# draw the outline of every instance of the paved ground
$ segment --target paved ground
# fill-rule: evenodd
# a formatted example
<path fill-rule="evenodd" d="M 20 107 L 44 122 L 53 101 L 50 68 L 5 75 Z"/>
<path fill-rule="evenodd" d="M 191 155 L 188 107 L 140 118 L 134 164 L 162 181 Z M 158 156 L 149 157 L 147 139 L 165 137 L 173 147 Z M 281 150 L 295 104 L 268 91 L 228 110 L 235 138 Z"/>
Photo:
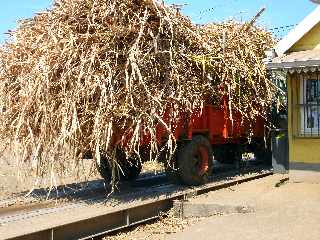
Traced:
<path fill-rule="evenodd" d="M 179 233 L 169 235 L 164 239 L 177 240 L 199 239 L 204 240 L 208 239 L 221 240 L 250 240 L 248 239 L 261 240 L 316 240 L 320 239 L 320 179 L 312 183 L 300 181 L 299 183 L 291 181 L 278 187 L 274 185 L 285 176 L 275 175 L 270 177 L 219 191 L 210 193 L 193 200 L 192 203 L 211 203 L 218 204 L 250 206 L 254 209 L 254 213 L 240 214 L 229 214 L 210 217 L 194 225 Z"/>
<path fill-rule="evenodd" d="M 295 183 L 312 183 L 310 184 L 316 183 L 320 183 L 320 171 L 312 171 L 294 170 L 290 170 L 289 176 L 290 178 L 290 182 Z"/>
<path fill-rule="evenodd" d="M 288 175 L 275 175 L 265 178 L 207 194 L 192 200 L 189 205 L 198 205 L 209 204 L 223 206 L 246 206 L 253 210 L 248 213 L 226 214 L 221 214 L 207 218 L 190 218 L 182 220 L 171 216 L 154 223 L 140 226 L 127 232 L 105 238 L 107 240 L 125 240 L 129 239 L 140 240 L 220 240 L 320 240 L 320 178 L 315 174 L 305 173 L 298 172 L 298 176 L 305 176 L 298 181 L 289 181 L 284 184 L 278 184 L 281 179 L 288 177 Z"/>

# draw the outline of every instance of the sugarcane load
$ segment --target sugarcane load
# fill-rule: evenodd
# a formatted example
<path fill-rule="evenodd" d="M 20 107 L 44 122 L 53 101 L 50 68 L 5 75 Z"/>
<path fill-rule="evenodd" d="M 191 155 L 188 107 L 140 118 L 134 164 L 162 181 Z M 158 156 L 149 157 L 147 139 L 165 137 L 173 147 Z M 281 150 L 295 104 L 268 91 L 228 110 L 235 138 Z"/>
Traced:
<path fill-rule="evenodd" d="M 22 162 L 29 163 L 36 175 L 42 175 L 51 171 L 63 175 L 89 154 L 94 159 L 101 174 L 108 181 L 129 180 L 137 177 L 141 169 L 141 163 L 150 159 L 157 159 L 164 162 L 168 173 L 178 176 L 185 184 L 196 185 L 204 183 L 212 167 L 212 156 L 222 162 L 237 159 L 240 149 L 250 148 L 264 155 L 263 142 L 267 117 L 277 89 L 267 76 L 266 69 L 262 61 L 265 51 L 275 43 L 270 33 L 256 26 L 253 21 L 245 23 L 230 22 L 209 24 L 201 26 L 196 25 L 174 8 L 152 0 L 56 0 L 52 8 L 20 23 L 17 29 L 11 32 L 11 37 L 0 49 L 0 93 L 1 124 L 0 134 L 7 148 L 18 150 Z"/>

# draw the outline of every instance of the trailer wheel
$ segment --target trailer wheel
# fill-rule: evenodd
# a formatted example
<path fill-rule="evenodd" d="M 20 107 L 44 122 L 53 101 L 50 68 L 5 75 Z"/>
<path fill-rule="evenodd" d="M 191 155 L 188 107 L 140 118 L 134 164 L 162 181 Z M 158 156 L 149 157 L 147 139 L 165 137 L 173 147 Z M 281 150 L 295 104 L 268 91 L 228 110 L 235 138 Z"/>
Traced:
<path fill-rule="evenodd" d="M 118 150 L 116 156 L 117 159 L 121 169 L 119 169 L 116 173 L 116 180 L 119 181 L 128 181 L 136 179 L 139 175 L 141 171 L 142 167 L 142 165 L 138 157 L 131 157 L 127 160 L 125 154 L 120 150 Z M 112 170 L 109 162 L 107 158 L 102 156 L 100 166 L 97 167 L 98 170 L 100 174 L 104 179 L 106 183 L 110 183 L 111 182 L 112 174 Z"/>
<path fill-rule="evenodd" d="M 167 160 L 164 162 L 165 172 L 168 180 L 174 183 L 180 183 L 181 181 L 179 173 L 179 170 L 177 164 L 177 153 L 175 153 L 171 160 Z"/>
<path fill-rule="evenodd" d="M 180 182 L 179 171 L 178 172 L 177 159 L 177 154 L 180 148 L 180 142 L 172 156 L 171 154 L 170 154 L 168 149 L 167 146 L 161 148 L 160 153 L 159 151 L 158 161 L 164 164 L 165 172 L 166 176 L 168 180 L 175 183 Z"/>
<path fill-rule="evenodd" d="M 101 176 L 104 180 L 105 182 L 109 184 L 111 182 L 112 172 L 110 168 L 109 163 L 106 157 L 105 156 L 101 156 L 100 163 L 100 165 L 97 165 L 97 169 Z"/>
<path fill-rule="evenodd" d="M 120 165 L 121 169 L 119 174 L 120 176 L 120 180 L 124 181 L 128 181 L 136 179 L 139 175 L 142 169 L 142 165 L 141 162 L 137 156 L 133 156 L 135 157 L 130 157 L 129 159 L 125 159 Z"/>
<path fill-rule="evenodd" d="M 208 139 L 204 136 L 198 135 L 199 136 L 194 136 L 192 140 L 188 143 L 184 145 L 178 153 L 177 160 L 178 165 L 179 169 L 179 174 L 181 178 L 182 182 L 188 185 L 194 185 L 194 186 L 203 184 L 207 182 L 209 176 L 212 172 L 213 164 L 213 155 L 211 145 Z"/>
<path fill-rule="evenodd" d="M 235 152 L 234 152 L 231 150 L 227 151 L 225 151 L 223 155 L 218 158 L 219 157 L 215 158 L 217 157 L 214 158 L 220 163 L 225 164 L 233 164 L 236 160 L 236 156 Z"/>
<path fill-rule="evenodd" d="M 254 154 L 257 161 L 263 163 L 270 165 L 272 164 L 272 154 L 271 150 L 270 150 L 266 148 L 262 149 L 254 149 Z"/>
<path fill-rule="evenodd" d="M 267 139 L 267 143 L 264 142 L 264 139 L 260 139 L 256 140 L 255 146 L 253 150 L 253 152 L 257 161 L 262 162 L 267 164 L 271 164 L 272 162 L 272 155 L 270 139 Z"/>
<path fill-rule="evenodd" d="M 238 146 L 234 144 L 226 144 L 222 146 L 220 145 L 214 148 L 214 159 L 220 163 L 225 164 L 232 164 L 239 160 L 239 158 L 241 158 Z"/>

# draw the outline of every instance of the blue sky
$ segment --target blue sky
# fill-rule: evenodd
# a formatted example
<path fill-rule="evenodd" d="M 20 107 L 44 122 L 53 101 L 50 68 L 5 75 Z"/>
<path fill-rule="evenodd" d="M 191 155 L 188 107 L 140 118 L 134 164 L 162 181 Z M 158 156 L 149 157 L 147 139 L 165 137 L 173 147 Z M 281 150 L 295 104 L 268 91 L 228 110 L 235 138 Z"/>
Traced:
<path fill-rule="evenodd" d="M 313 4 L 308 0 L 166 0 L 165 2 L 169 4 L 175 3 L 180 4 L 188 4 L 183 7 L 184 14 L 190 16 L 195 23 L 203 23 L 215 21 L 220 21 L 229 19 L 244 20 L 250 19 L 261 7 L 266 6 L 267 10 L 259 20 L 259 24 L 260 24 L 268 28 L 297 24 L 301 20 L 317 6 Z M 16 25 L 16 21 L 23 18 L 30 17 L 35 13 L 51 6 L 53 0 L 2 0 L 0 4 L 0 42 L 4 41 L 5 37 L 4 33 L 10 29 L 14 29 Z"/>

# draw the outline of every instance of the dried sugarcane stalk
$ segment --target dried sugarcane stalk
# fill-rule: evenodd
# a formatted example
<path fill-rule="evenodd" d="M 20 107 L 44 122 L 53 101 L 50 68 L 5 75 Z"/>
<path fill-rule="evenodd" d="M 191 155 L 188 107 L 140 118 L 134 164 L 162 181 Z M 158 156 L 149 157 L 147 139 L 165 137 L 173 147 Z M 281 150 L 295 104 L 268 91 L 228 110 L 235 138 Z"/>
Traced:
<path fill-rule="evenodd" d="M 12 37 L 0 50 L 0 134 L 8 146 L 18 146 L 22 153 L 21 161 L 33 163 L 35 175 L 43 175 L 52 170 L 62 175 L 71 170 L 70 165 L 77 166 L 86 152 L 91 151 L 99 164 L 102 154 L 108 157 L 115 169 L 119 165 L 113 156 L 117 148 L 123 148 L 127 155 L 139 153 L 141 139 L 146 135 L 150 135 L 150 156 L 156 154 L 159 149 L 156 139 L 156 126 L 160 123 L 165 126 L 169 136 L 165 145 L 173 152 L 175 148 L 175 140 L 172 134 L 174 124 L 182 113 L 190 114 L 196 109 L 202 107 L 208 94 L 217 99 L 226 94 L 229 94 L 231 113 L 233 109 L 241 112 L 247 117 L 253 119 L 259 115 L 265 116 L 276 90 L 267 78 L 265 68 L 261 61 L 265 49 L 273 45 L 273 38 L 268 32 L 256 27 L 252 27 L 246 31 L 238 31 L 244 25 L 233 22 L 206 25 L 199 28 L 176 10 L 154 0 L 56 0 L 52 8 L 20 23 L 19 27 L 11 33 Z M 223 48 L 220 39 L 223 32 L 226 32 L 226 42 Z M 164 120 L 164 113 L 169 109 L 170 114 Z"/>

